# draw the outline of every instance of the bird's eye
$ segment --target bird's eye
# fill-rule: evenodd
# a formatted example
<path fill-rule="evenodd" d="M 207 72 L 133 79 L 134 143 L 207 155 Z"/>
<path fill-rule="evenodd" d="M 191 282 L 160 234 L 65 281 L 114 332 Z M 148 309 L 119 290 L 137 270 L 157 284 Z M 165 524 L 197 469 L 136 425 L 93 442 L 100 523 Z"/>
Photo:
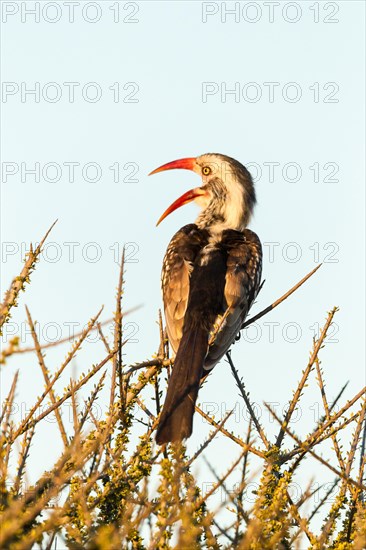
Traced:
<path fill-rule="evenodd" d="M 204 166 L 202 169 L 202 171 L 203 175 L 207 176 L 208 175 L 211 173 L 211 168 L 207 166 Z"/>

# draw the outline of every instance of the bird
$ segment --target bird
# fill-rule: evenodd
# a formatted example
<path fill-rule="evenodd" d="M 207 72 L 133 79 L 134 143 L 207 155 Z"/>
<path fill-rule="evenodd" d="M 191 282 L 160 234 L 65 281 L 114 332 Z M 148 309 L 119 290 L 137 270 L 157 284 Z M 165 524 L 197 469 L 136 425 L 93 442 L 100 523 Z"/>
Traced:
<path fill-rule="evenodd" d="M 240 162 L 226 155 L 215 153 L 208 153 L 195 157 L 183 158 L 164 164 L 152 171 L 149 175 L 173 169 L 184 169 L 193 171 L 201 177 L 201 185 L 186 192 L 167 208 L 158 221 L 158 226 L 170 213 L 193 200 L 201 209 L 195 222 L 184 226 L 175 233 L 168 246 L 163 261 L 161 281 L 167 337 L 175 355 L 164 404 L 159 416 L 155 441 L 160 445 L 181 442 L 192 434 L 195 405 L 201 381 L 214 367 L 226 353 L 240 332 L 243 323 L 260 289 L 262 266 L 262 249 L 260 239 L 248 226 L 257 199 L 251 174 Z"/>

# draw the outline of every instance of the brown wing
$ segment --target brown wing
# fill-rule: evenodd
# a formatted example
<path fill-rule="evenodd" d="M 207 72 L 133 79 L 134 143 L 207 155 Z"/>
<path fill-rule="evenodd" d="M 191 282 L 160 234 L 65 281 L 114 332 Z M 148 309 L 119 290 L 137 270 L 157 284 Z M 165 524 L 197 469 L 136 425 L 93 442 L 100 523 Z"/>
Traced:
<path fill-rule="evenodd" d="M 220 326 L 205 362 L 205 369 L 209 370 L 217 363 L 230 347 L 239 331 L 259 290 L 262 264 L 262 252 L 260 240 L 254 232 L 246 229 L 243 233 L 231 230 L 224 231 L 221 244 L 227 255 L 227 265 L 224 294 L 224 321 L 219 317 L 216 322 L 216 327 Z"/>
<path fill-rule="evenodd" d="M 192 271 L 194 263 L 199 252 L 207 243 L 208 235 L 206 230 L 199 230 L 195 224 L 189 224 L 180 229 L 173 237 L 169 244 L 163 261 L 162 278 L 162 289 L 167 332 L 170 343 L 176 354 L 182 335 L 183 326 L 190 290 L 190 275 Z"/>

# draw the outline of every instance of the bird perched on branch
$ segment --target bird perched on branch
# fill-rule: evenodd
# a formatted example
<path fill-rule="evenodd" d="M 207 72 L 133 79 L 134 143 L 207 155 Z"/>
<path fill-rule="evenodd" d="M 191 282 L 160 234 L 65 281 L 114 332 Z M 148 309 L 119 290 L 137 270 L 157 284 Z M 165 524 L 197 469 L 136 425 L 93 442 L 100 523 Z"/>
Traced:
<path fill-rule="evenodd" d="M 202 209 L 194 224 L 185 225 L 172 238 L 165 254 L 162 271 L 162 287 L 167 333 L 171 346 L 176 354 L 165 401 L 158 424 L 156 439 L 158 444 L 178 441 L 191 436 L 194 410 L 201 379 L 226 353 L 237 336 L 260 287 L 262 259 L 261 243 L 256 234 L 247 228 L 256 200 L 255 192 L 251 176 L 247 169 L 235 159 L 219 154 L 205 154 L 195 158 L 186 158 L 167 163 L 155 170 L 150 174 L 173 169 L 188 169 L 198 174 L 202 180 L 201 185 L 185 193 L 170 206 L 159 219 L 158 224 L 173 211 L 194 200 Z"/>

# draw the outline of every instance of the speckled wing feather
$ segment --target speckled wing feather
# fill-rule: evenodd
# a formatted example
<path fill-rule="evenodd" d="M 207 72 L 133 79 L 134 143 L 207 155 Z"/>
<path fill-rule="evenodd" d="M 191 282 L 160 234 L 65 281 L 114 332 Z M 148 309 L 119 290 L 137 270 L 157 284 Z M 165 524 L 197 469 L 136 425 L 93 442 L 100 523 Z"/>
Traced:
<path fill-rule="evenodd" d="M 195 224 L 190 224 L 183 227 L 174 235 L 169 244 L 164 258 L 162 272 L 162 289 L 167 332 L 170 343 L 176 354 L 182 336 L 184 320 L 190 291 L 190 276 L 197 256 L 201 249 L 207 244 L 208 234 L 206 230 L 199 230 Z"/>
<path fill-rule="evenodd" d="M 224 231 L 220 245 L 227 256 L 226 263 L 227 267 L 226 271 L 223 308 L 225 312 L 225 318 L 218 332 L 206 358 L 204 367 L 207 371 L 217 363 L 230 347 L 239 331 L 259 290 L 261 278 L 262 264 L 262 250 L 260 241 L 257 235 L 249 229 L 245 229 L 244 232 L 229 230 Z M 216 325 L 220 324 L 220 316 L 216 321 Z"/>

